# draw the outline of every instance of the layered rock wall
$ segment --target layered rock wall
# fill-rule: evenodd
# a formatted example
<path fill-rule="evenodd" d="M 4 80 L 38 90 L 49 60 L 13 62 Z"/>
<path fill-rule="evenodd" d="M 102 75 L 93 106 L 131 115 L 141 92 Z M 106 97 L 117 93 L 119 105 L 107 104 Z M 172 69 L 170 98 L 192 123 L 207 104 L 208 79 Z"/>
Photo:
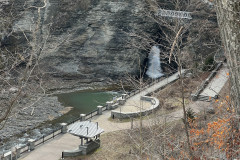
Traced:
<path fill-rule="evenodd" d="M 7 47 L 10 51 L 19 53 L 27 59 L 29 54 L 33 51 L 35 58 L 40 58 L 40 68 L 51 76 L 55 77 L 59 77 L 64 80 L 76 80 L 82 83 L 87 83 L 104 81 L 108 78 L 112 79 L 121 77 L 128 74 L 135 74 L 139 72 L 139 58 L 141 63 L 145 57 L 147 52 L 144 53 L 135 47 L 132 47 L 129 43 L 130 39 L 129 32 L 153 31 L 156 33 L 158 29 L 153 27 L 154 22 L 143 14 L 147 4 L 144 0 L 136 1 L 123 0 L 119 1 L 111 0 L 74 0 L 70 1 L 66 0 L 61 1 L 55 0 L 12 0 L 5 7 L 5 12 L 11 12 L 8 7 L 12 7 L 14 17 L 5 16 L 12 20 L 8 22 L 8 33 L 2 34 L 1 49 Z M 41 7 L 39 10 L 37 7 Z"/>

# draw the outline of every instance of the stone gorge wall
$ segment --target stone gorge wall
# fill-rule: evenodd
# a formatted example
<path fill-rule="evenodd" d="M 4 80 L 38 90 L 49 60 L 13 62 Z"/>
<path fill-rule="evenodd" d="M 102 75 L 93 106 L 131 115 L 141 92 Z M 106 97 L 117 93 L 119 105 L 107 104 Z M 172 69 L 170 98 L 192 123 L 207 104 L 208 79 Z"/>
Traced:
<path fill-rule="evenodd" d="M 221 50 L 221 40 L 217 20 L 214 4 L 208 1 L 205 2 L 202 0 L 178 1 L 180 3 L 178 7 L 176 3 L 171 3 L 171 0 L 156 0 L 159 5 L 162 9 L 173 10 L 178 10 L 191 12 L 192 19 L 188 20 L 184 19 L 180 21 L 178 21 L 180 25 L 184 26 L 189 29 L 182 35 L 182 44 L 181 48 L 183 63 L 184 68 L 191 68 L 196 69 L 201 71 L 205 60 L 208 56 L 212 55 L 216 55 L 216 57 L 223 57 L 223 53 Z M 159 41 L 161 45 L 171 46 L 173 42 L 170 45 L 165 39 L 165 34 L 160 32 Z M 165 28 L 164 31 L 166 33 L 171 37 L 171 36 L 175 38 L 176 34 L 177 33 L 173 33 L 170 28 L 160 24 L 161 28 Z M 176 19 L 165 18 L 174 29 L 174 25 L 177 23 Z M 167 54 L 171 51 L 169 47 L 164 47 L 160 49 Z M 164 66 L 169 66 L 169 64 L 162 63 L 163 71 L 167 72 L 166 71 Z M 168 61 L 168 56 L 167 58 L 162 56 L 161 59 L 164 62 Z M 174 67 L 174 63 L 170 64 Z"/>
<path fill-rule="evenodd" d="M 12 7 L 14 17 L 5 16 L 10 18 L 8 32 L 12 34 L 2 36 L 1 47 L 2 51 L 6 46 L 12 53 L 16 51 L 25 56 L 31 52 L 33 45 L 29 44 L 25 37 L 32 43 L 34 42 L 33 33 L 40 14 L 39 31 L 34 35 L 37 37 L 36 42 L 42 49 L 36 52 L 36 58 L 41 51 L 40 67 L 44 72 L 48 72 L 50 76 L 57 77 L 63 80 L 74 80 L 80 83 L 85 83 L 100 82 L 108 78 L 113 79 L 129 74 L 135 74 L 139 72 L 139 56 L 143 62 L 147 52 L 144 54 L 137 48 L 128 46 L 130 36 L 124 32 L 150 31 L 154 34 L 158 29 L 153 27 L 153 21 L 145 16 L 143 11 L 146 6 L 145 0 L 123 0 L 119 1 L 113 0 L 60 0 L 46 0 L 47 4 L 39 13 L 37 9 L 30 6 L 44 6 L 43 0 L 10 0 L 9 5 L 5 7 L 5 11 L 10 13 L 9 8 Z"/>
<path fill-rule="evenodd" d="M 150 1 L 144 0 L 50 0 L 46 0 L 46 7 L 43 0 L 5 0 L 1 0 L 1 21 L 5 20 L 1 27 L 1 54 L 9 54 L 10 51 L 17 56 L 22 55 L 26 57 L 31 53 L 33 48 L 38 48 L 34 56 L 38 57 L 41 51 L 39 67 L 43 72 L 47 73 L 45 79 L 49 83 L 48 88 L 58 88 L 60 81 L 62 86 L 67 85 L 74 87 L 73 85 L 79 86 L 99 82 L 115 80 L 120 77 L 130 74 L 137 74 L 139 71 L 139 58 L 143 61 L 148 52 L 129 45 L 129 41 L 133 39 L 126 32 L 142 33 L 143 31 L 148 33 L 157 40 L 162 38 L 157 36 L 160 30 L 158 26 L 151 18 L 147 17 L 145 13 L 148 7 Z M 188 10 L 193 12 L 193 24 L 189 31 L 189 38 L 195 39 L 192 44 L 184 48 L 186 59 L 192 61 L 193 57 L 199 57 L 203 57 L 211 52 L 212 54 L 220 48 L 213 43 L 218 43 L 219 36 L 217 25 L 215 11 L 207 5 L 202 4 L 197 7 Z M 36 39 L 34 41 L 34 30 L 39 19 L 39 29 L 35 35 Z M 43 7 L 40 12 L 32 6 Z M 164 8 L 161 4 L 165 4 L 164 0 L 160 0 L 159 4 Z M 4 60 L 1 55 L 0 61 Z M 201 31 L 197 26 L 201 26 Z M 38 45 L 34 47 L 34 42 Z M 195 60 L 199 62 L 198 58 Z M 58 79 L 57 84 L 55 80 Z"/>
<path fill-rule="evenodd" d="M 14 74 L 3 75 L 2 68 L 8 64 L 10 69 L 12 64 L 15 59 L 21 59 L 21 56 L 25 57 L 25 61 L 29 60 L 29 56 L 35 46 L 34 57 L 40 56 L 39 68 L 41 72 L 45 72 L 43 79 L 47 89 L 69 88 L 69 86 L 73 88 L 89 85 L 90 87 L 96 83 L 101 84 L 102 82 L 114 80 L 127 74 L 135 74 L 139 72 L 139 57 L 143 60 L 148 52 L 136 48 L 128 44 L 128 40 L 133 38 L 124 32 L 142 33 L 143 31 L 158 39 L 159 26 L 151 19 L 145 15 L 149 0 L 46 0 L 47 4 L 39 11 L 32 6 L 44 6 L 44 0 L 0 0 L 0 74 L 6 77 L 10 84 L 4 84 L 2 79 L 0 82 L 1 89 L 0 98 L 0 113 L 6 109 L 4 107 L 16 93 L 8 93 L 10 88 L 13 87 L 19 83 L 21 69 L 25 68 L 26 63 L 20 63 L 17 67 L 19 72 L 14 72 Z M 7 123 L 8 127 L 0 131 L 0 138 L 6 138 L 10 136 L 35 127 L 50 117 L 56 117 L 62 114 L 58 111 L 64 108 L 58 103 L 56 98 L 49 97 L 36 100 L 42 95 L 34 95 L 38 90 L 39 86 L 38 82 L 34 82 L 35 75 L 29 81 L 29 87 L 24 88 L 22 97 L 18 102 L 12 113 L 18 112 L 18 116 L 12 116 Z M 192 45 L 185 50 L 186 54 L 190 56 L 198 55 L 200 56 L 205 55 L 218 49 L 217 47 L 213 47 L 218 39 L 217 26 L 215 14 L 209 15 L 209 11 L 206 6 L 202 5 L 194 16 L 194 23 L 189 32 L 190 38 L 200 34 L 202 38 L 196 39 Z M 198 25 L 207 24 L 203 31 L 199 33 Z M 37 20 L 39 23 L 39 30 L 34 34 Z M 20 110 L 27 106 L 32 106 L 24 110 Z M 205 24 L 198 21 L 206 21 Z M 33 116 L 30 116 L 34 109 Z M 210 37 L 213 33 L 214 38 Z M 16 121 L 16 117 L 18 122 L 12 123 Z"/>
<path fill-rule="evenodd" d="M 134 2 L 124 1 L 120 2 L 102 1 L 104 0 L 98 2 L 87 11 L 81 10 L 76 13 L 70 13 L 71 19 L 74 19 L 68 24 L 60 24 L 56 21 L 56 26 L 60 26 L 60 30 L 66 25 L 72 25 L 70 30 L 71 34 L 71 38 L 65 43 L 60 46 L 57 51 L 47 55 L 42 59 L 50 59 L 56 60 L 54 68 L 64 74 L 76 76 L 79 78 L 85 78 L 90 79 L 94 76 L 94 79 L 106 77 L 111 77 L 116 75 L 120 76 L 129 73 L 135 73 L 139 70 L 136 64 L 139 53 L 135 48 L 128 48 L 127 45 L 128 36 L 119 30 L 130 31 L 136 29 L 144 21 L 142 17 L 137 17 L 135 12 L 136 8 L 143 8 L 141 1 Z M 60 21 L 66 21 L 61 16 Z M 57 27 L 54 32 L 60 32 Z"/>

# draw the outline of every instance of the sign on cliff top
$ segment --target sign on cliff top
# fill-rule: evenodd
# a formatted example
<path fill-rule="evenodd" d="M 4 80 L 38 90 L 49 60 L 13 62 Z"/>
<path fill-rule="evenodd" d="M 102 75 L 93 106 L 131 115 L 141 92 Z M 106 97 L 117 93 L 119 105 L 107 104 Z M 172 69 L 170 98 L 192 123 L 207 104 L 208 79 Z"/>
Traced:
<path fill-rule="evenodd" d="M 163 9 L 159 9 L 157 14 L 155 15 L 166 17 L 172 17 L 181 18 L 192 19 L 191 14 L 190 16 L 191 12 L 182 11 L 168 10 Z"/>

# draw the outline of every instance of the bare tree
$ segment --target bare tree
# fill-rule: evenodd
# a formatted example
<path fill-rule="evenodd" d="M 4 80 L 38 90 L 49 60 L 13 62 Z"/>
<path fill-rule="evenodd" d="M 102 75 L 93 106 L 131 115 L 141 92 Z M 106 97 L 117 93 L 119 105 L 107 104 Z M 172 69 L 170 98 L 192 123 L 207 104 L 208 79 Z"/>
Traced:
<path fill-rule="evenodd" d="M 190 158 L 194 160 L 194 156 L 189 136 L 188 116 L 186 106 L 186 94 L 185 96 L 186 85 L 184 81 L 183 68 L 188 67 L 188 69 L 192 69 L 192 65 L 188 65 L 194 63 L 194 59 L 193 55 L 187 54 L 189 47 L 201 38 L 201 34 L 192 35 L 189 33 L 189 29 L 194 27 L 200 33 L 205 31 L 208 25 L 196 26 L 196 21 L 194 25 L 192 21 L 193 20 L 176 18 L 170 16 L 168 17 L 161 17 L 156 14 L 160 8 L 168 10 L 179 11 L 189 11 L 193 14 L 198 14 L 196 8 L 203 4 L 199 1 L 183 1 L 179 0 L 160 3 L 156 1 L 147 1 L 148 5 L 149 3 L 148 11 L 146 11 L 146 15 L 158 24 L 160 31 L 155 37 L 143 32 L 144 33 L 130 33 L 134 40 L 130 43 L 136 47 L 144 50 L 148 50 L 152 45 L 156 45 L 160 46 L 162 50 L 161 54 L 161 58 L 165 59 L 165 63 L 171 68 L 170 64 L 173 63 L 177 64 L 177 67 L 172 69 L 177 72 L 178 70 L 180 81 L 181 104 L 183 112 L 184 129 L 186 137 L 187 151 Z M 166 122 L 161 122 L 165 125 L 161 126 L 162 130 L 161 134 L 158 134 L 162 144 L 161 153 L 158 152 L 163 158 L 166 157 L 166 144 L 162 138 L 166 137 Z M 214 39 L 210 45 L 214 44 L 218 47 L 218 43 Z M 147 151 L 146 147 L 143 148 Z M 154 143 L 153 141 L 150 142 Z"/>
<path fill-rule="evenodd" d="M 191 43 L 190 41 L 186 41 L 188 35 L 187 34 L 188 30 L 191 25 L 191 21 L 183 19 L 178 18 L 166 17 L 159 17 L 148 14 L 150 18 L 151 18 L 158 23 L 163 33 L 162 38 L 163 39 L 167 42 L 169 46 L 163 44 L 159 44 L 163 46 L 162 47 L 166 48 L 166 53 L 165 51 L 164 56 L 169 59 L 170 64 L 172 60 L 173 61 L 177 64 L 178 68 L 177 71 L 178 71 L 181 83 L 181 100 L 183 112 L 183 118 L 185 126 L 185 132 L 187 140 L 188 152 L 192 160 L 194 158 L 189 138 L 188 119 L 186 111 L 185 99 L 184 90 L 184 84 L 182 71 L 184 63 L 183 57 L 183 48 L 187 46 L 187 45 Z M 174 6 L 174 10 L 179 11 L 185 11 L 190 4 L 190 1 L 188 2 L 189 4 L 182 3 L 179 1 L 173 1 L 170 5 Z M 151 7 L 154 11 L 158 10 L 159 6 L 156 3 L 155 5 L 151 5 Z M 156 5 L 158 8 L 155 8 Z M 187 7 L 185 8 L 182 7 Z"/>
<path fill-rule="evenodd" d="M 220 28 L 221 36 L 224 47 L 225 54 L 230 72 L 231 96 L 231 107 L 235 113 L 231 117 L 231 132 L 229 140 L 229 146 L 231 146 L 231 159 L 238 157 L 239 147 L 240 124 L 239 122 L 240 118 L 240 62 L 240 22 L 239 24 L 240 18 L 240 2 L 236 0 L 231 0 L 227 1 L 221 0 L 216 0 L 216 6 L 219 28 Z"/>
<path fill-rule="evenodd" d="M 240 113 L 240 108 L 239 110 L 240 102 L 240 74 L 239 70 L 240 64 L 239 65 L 240 59 L 240 29 L 239 31 L 240 25 L 239 21 L 240 9 L 240 5 L 238 1 L 236 0 L 222 1 L 224 0 L 216 0 L 216 8 L 217 12 L 218 22 L 220 29 L 223 45 L 224 45 L 225 53 L 230 71 L 231 83 L 231 90 L 232 104 L 235 109 L 235 111 L 238 115 L 239 117 Z"/>
<path fill-rule="evenodd" d="M 24 30 L 20 29 L 27 43 L 30 47 L 24 50 L 19 50 L 11 51 L 6 48 L 1 49 L 2 55 L 1 53 L 2 59 L 2 67 L 0 71 L 0 79 L 2 86 L 1 92 L 3 93 L 7 91 L 6 90 L 10 91 L 8 99 L 5 103 L 2 103 L 0 108 L 2 111 L 0 117 L 0 125 L 1 123 L 0 129 L 2 129 L 7 121 L 7 120 L 18 101 L 20 101 L 23 96 L 28 92 L 32 92 L 34 88 L 41 91 L 45 95 L 45 90 L 42 86 L 41 72 L 39 70 L 38 66 L 39 60 L 45 44 L 48 37 L 45 39 L 42 38 L 40 27 L 41 25 L 40 18 L 41 20 L 41 10 L 46 7 L 46 0 L 44 1 L 42 6 L 30 6 L 25 10 L 33 8 L 37 10 L 38 15 L 36 21 L 32 22 L 33 24 L 33 30 L 31 36 L 33 37 L 29 37 Z M 33 78 L 37 83 L 31 85 L 30 82 Z M 14 36 L 12 31 L 6 36 Z"/>

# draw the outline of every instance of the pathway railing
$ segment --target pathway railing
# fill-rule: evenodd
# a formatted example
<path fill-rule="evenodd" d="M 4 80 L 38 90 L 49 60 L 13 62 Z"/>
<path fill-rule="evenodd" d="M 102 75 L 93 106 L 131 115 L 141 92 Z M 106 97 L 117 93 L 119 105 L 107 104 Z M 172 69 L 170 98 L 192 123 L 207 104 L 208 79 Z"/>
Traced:
<path fill-rule="evenodd" d="M 46 135 L 43 135 L 43 136 L 33 140 L 27 144 L 26 145 L 18 146 L 15 147 L 15 151 L 10 151 L 6 152 L 1 155 L 0 154 L 0 159 L 4 158 L 9 159 L 13 159 L 11 160 L 17 159 L 21 156 L 20 155 L 31 151 L 36 147 L 52 139 L 53 139 L 62 133 L 62 127 L 60 127 L 54 130 L 50 133 Z M 11 153 L 6 155 L 6 153 L 7 153 L 9 152 Z M 33 144 L 31 147 L 31 143 Z"/>
<path fill-rule="evenodd" d="M 19 147 L 20 146 L 16 146 L 16 151 L 13 152 L 9 151 L 7 151 L 12 153 L 10 154 L 8 154 L 6 158 L 6 152 L 1 155 L 0 156 L 0 160 L 3 158 L 16 159 L 20 157 L 20 155 L 31 151 L 32 150 L 36 147 L 41 145 L 50 140 L 53 139 L 58 136 L 63 132 L 63 127 L 58 127 L 58 128 L 54 130 L 50 133 L 39 138 L 33 140 L 27 144 Z M 126 100 L 134 96 L 139 93 L 143 90 L 154 85 L 162 80 L 163 79 L 160 78 L 156 79 L 151 83 L 147 84 L 140 89 L 134 90 L 127 94 L 126 99 Z M 85 120 L 87 120 L 91 119 L 95 116 L 98 115 L 98 109 L 96 109 L 90 112 L 85 115 Z M 66 122 L 67 126 L 72 124 L 78 121 L 82 121 L 81 117 L 79 117 L 75 119 L 67 123 Z M 102 112 L 107 110 L 107 105 L 106 105 L 102 107 Z M 166 78 L 168 78 L 169 74 Z"/>

